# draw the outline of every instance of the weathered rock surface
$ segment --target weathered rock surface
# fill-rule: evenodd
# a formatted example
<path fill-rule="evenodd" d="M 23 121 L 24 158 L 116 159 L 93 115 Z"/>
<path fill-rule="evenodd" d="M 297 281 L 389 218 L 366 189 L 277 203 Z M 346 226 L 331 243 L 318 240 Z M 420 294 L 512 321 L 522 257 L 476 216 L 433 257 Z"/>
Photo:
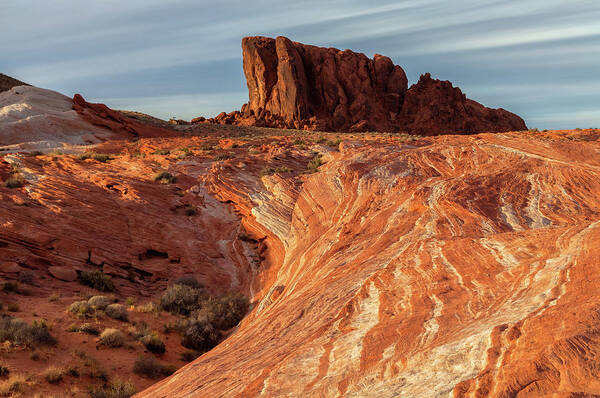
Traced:
<path fill-rule="evenodd" d="M 283 174 L 262 177 L 262 184 L 254 183 L 249 173 L 223 164 L 204 178 L 217 197 L 233 201 L 256 237 L 266 236 L 270 267 L 263 269 L 254 309 L 226 341 L 167 379 L 138 395 L 146 397 L 172 397 L 197 396 L 242 397 L 265 396 L 314 397 L 554 396 L 592 396 L 600 393 L 600 322 L 598 300 L 600 223 L 599 132 L 525 133 L 444 136 L 423 139 L 412 145 L 360 141 L 342 142 L 341 152 L 327 152 L 323 158 L 327 163 L 297 186 Z"/>
<path fill-rule="evenodd" d="M 401 67 L 393 64 L 390 58 L 376 54 L 373 59 L 350 50 L 341 51 L 333 48 L 324 48 L 293 42 L 286 38 L 246 37 L 242 41 L 244 71 L 249 92 L 249 101 L 239 112 L 223 113 L 207 121 L 215 123 L 263 126 L 328 131 L 402 131 L 427 135 L 434 135 L 446 133 L 462 133 L 495 132 L 525 130 L 527 126 L 520 117 L 502 109 L 491 109 L 469 99 L 457 88 L 452 87 L 451 82 L 434 80 L 427 74 L 409 89 L 406 75 Z M 197 118 L 191 122 L 202 123 L 207 119 Z"/>
<path fill-rule="evenodd" d="M 71 99 L 57 92 L 30 86 L 16 86 L 0 94 L 0 146 L 5 146 L 9 149 L 43 149 L 60 147 L 64 145 L 80 145 L 97 143 L 110 138 L 120 138 L 108 129 L 95 126 L 83 119 L 73 109 L 73 103 Z"/>

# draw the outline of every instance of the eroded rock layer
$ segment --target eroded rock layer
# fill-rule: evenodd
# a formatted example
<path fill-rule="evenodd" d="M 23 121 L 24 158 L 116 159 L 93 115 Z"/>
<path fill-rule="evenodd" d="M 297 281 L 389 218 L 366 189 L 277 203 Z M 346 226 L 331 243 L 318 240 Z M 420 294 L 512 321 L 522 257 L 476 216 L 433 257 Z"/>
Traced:
<path fill-rule="evenodd" d="M 203 179 L 216 196 L 234 201 L 252 233 L 276 250 L 263 274 L 254 309 L 226 341 L 167 379 L 139 394 L 148 397 L 220 396 L 356 397 L 519 396 L 590 396 L 600 393 L 600 322 L 598 301 L 600 222 L 600 171 L 598 131 L 490 134 L 426 138 L 413 143 L 344 141 L 339 152 L 312 146 L 324 153 L 325 164 L 298 185 L 284 173 L 254 177 L 230 164 L 216 166 Z"/>
<path fill-rule="evenodd" d="M 446 133 L 469 133 L 525 130 L 526 126 L 520 117 L 502 109 L 491 109 L 469 99 L 449 82 L 434 80 L 428 74 L 421 77 L 420 81 L 409 89 L 406 74 L 400 66 L 394 65 L 390 58 L 376 54 L 373 59 L 350 50 L 341 51 L 333 48 L 324 48 L 293 42 L 286 38 L 246 37 L 242 41 L 244 71 L 249 92 L 249 102 L 240 110 L 229 114 L 223 113 L 208 121 L 224 124 L 237 124 L 328 131 L 403 131 L 425 135 L 434 135 Z M 191 122 L 205 122 L 205 118 L 198 118 Z"/>

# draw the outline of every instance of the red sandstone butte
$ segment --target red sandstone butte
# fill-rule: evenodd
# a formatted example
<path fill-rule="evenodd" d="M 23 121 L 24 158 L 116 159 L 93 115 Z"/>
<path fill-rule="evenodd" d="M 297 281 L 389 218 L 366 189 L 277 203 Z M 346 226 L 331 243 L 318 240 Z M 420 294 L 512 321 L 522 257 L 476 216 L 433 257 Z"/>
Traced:
<path fill-rule="evenodd" d="M 371 59 L 361 53 L 302 44 L 281 36 L 275 38 L 259 37 L 245 37 L 242 41 L 244 71 L 249 92 L 249 102 L 239 111 L 223 113 L 208 121 L 213 123 L 247 125 L 314 130 L 352 132 L 369 131 L 399 131 L 430 135 L 450 133 L 472 134 L 482 132 L 499 132 L 525 130 L 527 126 L 520 117 L 503 109 L 491 109 L 469 99 L 456 87 L 449 82 L 432 79 L 429 74 L 422 75 L 419 82 L 409 88 L 406 74 L 400 66 L 394 65 L 390 58 L 377 54 Z M 202 123 L 205 118 L 196 118 L 191 122 Z"/>

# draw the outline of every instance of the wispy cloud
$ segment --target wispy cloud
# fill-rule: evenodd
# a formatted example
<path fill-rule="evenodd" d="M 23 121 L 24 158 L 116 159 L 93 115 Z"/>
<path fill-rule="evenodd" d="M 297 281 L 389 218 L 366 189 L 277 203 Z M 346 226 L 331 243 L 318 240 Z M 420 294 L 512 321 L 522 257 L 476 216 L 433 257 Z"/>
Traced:
<path fill-rule="evenodd" d="M 0 17 L 3 34 L 0 70 L 36 84 L 70 94 L 79 91 L 98 100 L 117 101 L 120 106 L 143 106 L 156 114 L 190 118 L 197 115 L 233 109 L 246 100 L 245 86 L 241 70 L 240 38 L 247 35 L 284 35 L 301 42 L 388 55 L 405 68 L 410 79 L 415 82 L 420 73 L 428 71 L 441 78 L 451 79 L 469 95 L 490 105 L 499 105 L 545 124 L 538 127 L 552 127 L 549 123 L 558 120 L 549 115 L 561 113 L 561 123 L 579 124 L 587 116 L 596 121 L 594 110 L 577 112 L 578 101 L 584 99 L 600 104 L 600 95 L 589 91 L 600 81 L 600 3 L 596 0 L 390 0 L 369 1 L 355 0 L 298 0 L 293 2 L 229 0 L 217 2 L 206 0 L 105 0 L 97 2 L 24 0 L 4 0 Z M 182 102 L 196 95 L 211 99 L 188 107 Z M 152 103 L 148 98 L 163 98 Z"/>

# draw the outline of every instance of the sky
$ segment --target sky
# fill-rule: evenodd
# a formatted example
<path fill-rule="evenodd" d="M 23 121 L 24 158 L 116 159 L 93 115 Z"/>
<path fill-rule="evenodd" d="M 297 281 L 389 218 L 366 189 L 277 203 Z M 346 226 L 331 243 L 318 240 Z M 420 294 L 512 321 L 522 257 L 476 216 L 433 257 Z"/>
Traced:
<path fill-rule="evenodd" d="M 376 53 L 387 55 L 406 71 L 410 84 L 414 84 L 422 73 L 430 72 L 434 78 L 453 81 L 468 97 L 491 107 L 502 107 L 523 117 L 530 128 L 550 129 L 600 127 L 600 0 L 368 0 L 253 0 L 125 0 L 76 1 L 72 0 L 1 0 L 0 19 L 0 71 L 34 85 L 55 90 L 70 96 L 80 92 L 88 101 L 102 102 L 113 108 L 136 110 L 167 119 L 173 117 L 185 119 L 238 109 L 249 99 L 242 68 L 241 39 L 245 36 L 261 35 L 273 37 L 282 35 L 303 43 L 362 52 L 371 57 Z"/>

